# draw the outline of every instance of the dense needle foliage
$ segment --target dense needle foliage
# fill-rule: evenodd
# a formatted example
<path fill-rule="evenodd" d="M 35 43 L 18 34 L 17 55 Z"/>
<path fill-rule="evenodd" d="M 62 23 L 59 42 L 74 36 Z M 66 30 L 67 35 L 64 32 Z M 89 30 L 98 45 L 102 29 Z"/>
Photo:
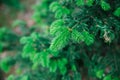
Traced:
<path fill-rule="evenodd" d="M 2 51 L 7 50 L 11 50 L 17 53 L 6 58 L 2 58 L 0 62 L 0 67 L 3 71 L 8 72 L 12 66 L 16 66 L 14 74 L 11 74 L 6 80 L 120 80 L 120 41 L 119 43 L 120 37 L 120 0 L 41 0 L 37 5 L 33 6 L 34 13 L 32 17 L 35 21 L 35 25 L 28 28 L 27 25 L 20 25 L 24 23 L 17 23 L 18 26 L 19 24 L 22 30 L 23 26 L 25 31 L 22 35 L 16 34 L 13 30 L 9 30 L 6 28 L 0 28 L 0 50 Z M 12 42 L 10 37 L 14 36 L 12 37 Z"/>

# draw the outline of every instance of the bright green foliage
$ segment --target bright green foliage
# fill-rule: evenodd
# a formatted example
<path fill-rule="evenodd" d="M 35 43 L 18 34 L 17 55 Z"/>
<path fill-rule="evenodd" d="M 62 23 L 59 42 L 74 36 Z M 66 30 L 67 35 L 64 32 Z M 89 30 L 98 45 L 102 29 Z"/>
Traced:
<path fill-rule="evenodd" d="M 64 8 L 61 7 L 60 9 L 59 7 L 55 13 L 55 18 L 61 18 L 61 17 L 66 15 L 69 14 L 70 14 L 70 12 L 67 8 L 63 7 Z"/>
<path fill-rule="evenodd" d="M 76 42 L 84 41 L 87 45 L 88 45 L 92 44 L 94 41 L 93 35 L 90 34 L 86 31 L 81 32 L 81 33 L 76 30 L 73 30 L 72 33 L 72 40 Z"/>
<path fill-rule="evenodd" d="M 111 9 L 110 4 L 106 2 L 103 0 L 101 0 L 101 4 L 100 4 L 102 9 L 106 11 Z"/>
<path fill-rule="evenodd" d="M 86 0 L 86 5 L 91 6 L 93 5 L 94 1 L 95 0 Z"/>
<path fill-rule="evenodd" d="M 4 26 L 3 28 L 0 29 L 0 38 L 1 40 L 4 36 L 4 35 L 7 30 Z"/>
<path fill-rule="evenodd" d="M 66 46 L 64 45 L 67 45 L 70 38 L 70 31 L 65 27 L 64 29 L 63 27 L 63 31 L 62 29 L 58 36 L 55 37 L 52 42 L 50 48 L 52 50 L 56 50 L 54 51 L 62 49 L 64 47 Z"/>
<path fill-rule="evenodd" d="M 9 75 L 7 79 L 8 80 L 14 80 L 14 75 Z"/>
<path fill-rule="evenodd" d="M 105 70 L 99 70 L 96 72 L 96 76 L 101 79 L 103 77 L 104 71 Z"/>
<path fill-rule="evenodd" d="M 25 76 L 23 76 L 21 80 L 29 80 L 29 78 L 26 74 Z"/>
<path fill-rule="evenodd" d="M 106 75 L 108 76 L 105 76 L 103 80 L 112 80 L 111 75 Z"/>
<path fill-rule="evenodd" d="M 53 2 L 50 6 L 50 10 L 53 12 L 55 12 L 55 18 L 62 18 L 60 17 L 65 16 L 69 14 L 70 14 L 70 10 L 63 6 L 62 6 L 57 2 Z"/>
<path fill-rule="evenodd" d="M 11 42 L 18 41 L 19 41 L 19 38 L 15 39 L 10 37 L 15 33 L 8 32 L 1 29 L 2 38 L 1 36 L 0 42 L 2 45 L 3 50 L 9 50 L 8 46 L 12 46 L 16 52 L 16 54 L 14 54 L 13 59 L 17 67 L 18 72 L 16 71 L 14 75 L 14 80 L 48 80 L 83 80 L 81 79 L 90 80 L 88 79 L 95 80 L 120 80 L 120 52 L 119 48 L 120 42 L 119 43 L 120 37 L 120 23 L 119 16 L 117 16 L 119 12 L 119 0 L 57 0 L 59 1 L 51 0 L 41 0 L 41 4 L 40 2 L 36 7 L 34 7 L 35 12 L 34 15 L 35 15 L 34 20 L 38 20 L 39 26 L 36 24 L 31 28 L 27 28 L 28 32 L 29 33 L 24 33 L 21 35 L 16 34 L 18 35 L 17 36 L 21 37 L 20 43 L 16 42 L 18 44 L 14 46 L 12 45 L 8 45 L 7 47 L 3 46 L 3 43 L 10 39 L 12 39 L 7 43 L 13 43 Z M 51 34 L 45 33 L 43 34 L 42 30 L 43 31 L 47 31 L 47 29 L 50 33 Z M 48 29 L 42 28 L 48 25 Z M 28 25 L 23 25 L 26 26 Z M 19 48 L 17 47 L 20 46 Z"/>
<path fill-rule="evenodd" d="M 64 28 L 61 27 L 64 25 L 64 21 L 62 20 L 57 20 L 55 21 L 51 24 L 50 31 L 50 33 L 53 35 L 57 35 L 61 33 L 61 32 Z"/>
<path fill-rule="evenodd" d="M 43 51 L 43 52 L 35 54 L 34 59 L 33 57 L 33 61 L 34 65 L 40 64 L 44 67 L 49 67 L 50 59 L 49 61 L 50 58 L 49 53 L 47 51 Z"/>
<path fill-rule="evenodd" d="M 45 50 L 40 52 L 39 47 L 37 51 L 37 49 L 34 45 L 36 41 L 38 41 L 40 38 L 39 34 L 35 33 L 34 33 L 29 37 L 25 37 L 21 38 L 20 42 L 23 44 L 25 44 L 25 46 L 24 46 L 22 55 L 25 59 L 25 57 L 29 57 L 30 59 L 31 61 L 32 59 L 33 64 L 33 68 L 35 68 L 39 65 L 42 65 L 44 67 L 49 68 L 51 72 L 55 72 L 57 69 L 58 68 L 59 69 L 61 74 L 65 74 L 67 69 L 66 68 L 65 66 L 67 62 L 66 63 L 66 59 L 58 59 L 57 63 L 56 60 L 51 60 L 52 55 L 53 57 L 58 55 L 58 52 L 55 52 L 48 49 L 49 50 Z M 59 66 L 63 67 L 64 68 L 59 68 Z M 40 46 L 45 45 L 43 44 L 41 45 L 40 43 Z M 60 64 L 58 64 L 59 61 Z"/>
<path fill-rule="evenodd" d="M 94 38 L 92 34 L 90 34 L 86 31 L 83 31 L 81 34 L 85 37 L 83 38 L 86 44 L 89 45 L 93 43 L 94 42 Z"/>
<path fill-rule="evenodd" d="M 8 73 L 11 67 L 10 63 L 9 62 L 11 61 L 10 57 L 6 58 L 5 58 L 0 61 L 0 68 L 7 73 L 7 71 Z"/>
<path fill-rule="evenodd" d="M 50 49 L 53 50 L 59 50 L 64 47 L 66 46 L 64 45 L 67 45 L 70 39 L 70 37 L 73 41 L 74 42 L 78 42 L 83 41 L 88 45 L 92 44 L 94 41 L 93 35 L 88 33 L 89 32 L 85 31 L 81 32 L 81 33 L 76 30 L 73 29 L 73 30 L 69 28 L 66 27 L 64 21 L 62 20 L 58 20 L 54 22 L 51 24 L 50 31 L 50 33 L 57 36 L 57 37 L 54 38 L 51 44 Z"/>
<path fill-rule="evenodd" d="M 75 71 L 77 70 L 75 65 L 73 63 L 72 68 L 72 70 Z"/>
<path fill-rule="evenodd" d="M 49 53 L 53 53 L 49 50 L 45 50 L 45 51 L 35 54 L 35 55 L 32 60 L 33 62 L 33 67 L 35 67 L 39 65 L 40 64 L 44 67 L 45 67 L 49 68 L 51 72 L 56 72 L 57 69 L 59 69 L 61 74 L 65 74 L 67 69 L 66 68 L 67 61 L 66 58 L 59 59 L 57 60 L 53 60 L 51 59 L 53 57 L 54 58 L 54 56 L 53 56 L 52 56 L 53 55 Z M 51 57 L 50 59 L 50 55 Z"/>
<path fill-rule="evenodd" d="M 51 62 L 50 71 L 52 72 L 56 72 L 57 68 L 57 64 L 58 62 L 56 60 Z"/>
<path fill-rule="evenodd" d="M 50 71 L 52 72 L 56 72 L 57 69 L 59 69 L 60 73 L 64 75 L 67 71 L 66 67 L 67 61 L 65 58 L 61 58 L 63 59 L 59 59 L 57 60 L 51 61 L 50 66 Z"/>
<path fill-rule="evenodd" d="M 79 43 L 80 41 L 84 41 L 84 36 L 81 34 L 83 33 L 81 33 L 76 30 L 72 30 L 72 35 L 71 33 L 72 40 Z"/>
<path fill-rule="evenodd" d="M 84 0 L 77 0 L 76 3 L 79 7 L 80 6 L 84 5 Z"/>
<path fill-rule="evenodd" d="M 67 69 L 65 65 L 67 64 L 67 62 L 66 58 L 61 58 L 63 59 L 58 60 L 58 66 L 60 70 L 60 73 L 64 75 L 67 71 Z"/>
<path fill-rule="evenodd" d="M 120 7 L 119 7 L 114 11 L 114 15 L 118 17 L 120 17 Z"/>
<path fill-rule="evenodd" d="M 50 9 L 53 13 L 54 12 L 60 7 L 60 4 L 57 2 L 53 2 L 52 4 L 51 2 Z"/>
<path fill-rule="evenodd" d="M 23 48 L 23 52 L 22 55 L 23 57 L 30 57 L 33 58 L 33 54 L 35 54 L 36 52 L 39 52 L 41 50 L 39 49 L 40 47 L 43 48 L 47 46 L 44 46 L 44 44 L 45 42 L 40 42 L 40 40 L 39 39 L 46 41 L 47 40 L 41 37 L 40 36 L 38 33 L 32 33 L 31 36 L 28 37 L 22 37 L 20 41 L 22 44 L 25 44 L 24 48 Z M 40 43 L 36 45 L 36 43 Z M 38 45 L 38 46 L 37 46 Z M 41 46 L 42 46 L 42 47 Z"/>

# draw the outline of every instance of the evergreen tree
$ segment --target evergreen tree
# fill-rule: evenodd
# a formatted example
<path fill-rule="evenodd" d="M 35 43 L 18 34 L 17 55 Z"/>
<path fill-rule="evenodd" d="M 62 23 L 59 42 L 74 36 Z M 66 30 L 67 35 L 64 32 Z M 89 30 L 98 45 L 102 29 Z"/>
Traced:
<path fill-rule="evenodd" d="M 39 7 L 37 9 L 39 10 L 36 10 L 37 16 L 39 15 L 40 19 L 40 21 L 38 17 L 33 18 L 39 23 L 44 22 L 45 25 L 49 26 L 47 31 L 49 32 L 45 32 L 37 31 L 38 27 L 34 27 L 33 33 L 30 33 L 33 31 L 29 31 L 28 30 L 29 34 L 24 34 L 20 40 L 21 46 L 24 49 L 20 49 L 17 51 L 21 54 L 17 55 L 16 53 L 16 58 L 13 59 L 16 61 L 14 64 L 15 65 L 19 62 L 21 62 L 18 67 L 17 73 L 13 75 L 10 75 L 7 80 L 62 80 L 85 80 L 99 80 L 120 80 L 120 58 L 119 60 L 120 54 L 119 48 L 120 42 L 119 44 L 120 36 L 119 38 L 120 30 L 120 1 L 118 0 L 56 0 L 58 1 L 52 0 L 42 0 Z M 6 63 L 12 59 L 6 59 L 2 61 L 1 60 L 0 65 L 1 69 L 5 70 L 9 70 L 9 69 Z M 42 9 L 44 11 L 38 12 Z M 43 31 L 44 29 L 45 31 L 46 27 L 44 27 Z M 41 3 L 43 2 L 44 4 Z M 45 13 L 48 12 L 50 13 Z M 1 33 L 0 36 L 2 35 Z"/>

